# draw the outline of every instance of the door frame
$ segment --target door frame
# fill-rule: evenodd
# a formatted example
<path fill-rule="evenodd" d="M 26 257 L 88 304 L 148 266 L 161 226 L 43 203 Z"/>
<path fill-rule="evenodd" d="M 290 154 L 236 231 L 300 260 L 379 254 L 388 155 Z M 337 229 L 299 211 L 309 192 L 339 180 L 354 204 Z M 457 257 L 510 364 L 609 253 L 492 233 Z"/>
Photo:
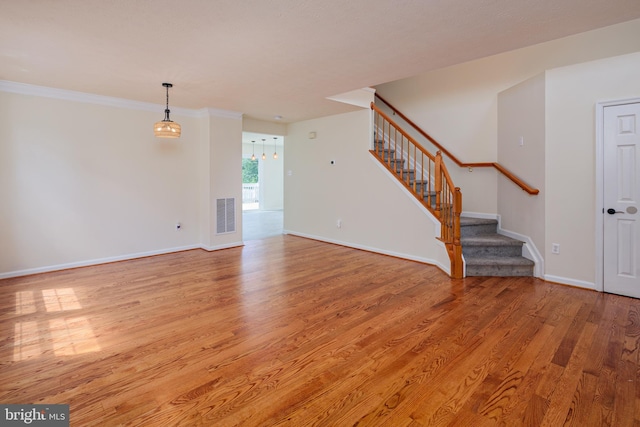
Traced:
<path fill-rule="evenodd" d="M 596 166 L 595 176 L 596 180 L 595 185 L 596 189 L 595 208 L 595 256 L 596 275 L 595 290 L 604 293 L 604 193 L 604 109 L 607 107 L 637 103 L 640 103 L 640 97 L 608 101 L 604 101 L 596 103 L 595 120 L 595 168 Z"/>

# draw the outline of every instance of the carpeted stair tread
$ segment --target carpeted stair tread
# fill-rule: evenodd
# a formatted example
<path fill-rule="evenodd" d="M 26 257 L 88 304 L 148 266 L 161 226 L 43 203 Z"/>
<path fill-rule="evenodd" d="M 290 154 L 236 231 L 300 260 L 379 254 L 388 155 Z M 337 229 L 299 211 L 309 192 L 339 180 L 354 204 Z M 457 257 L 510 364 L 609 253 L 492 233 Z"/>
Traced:
<path fill-rule="evenodd" d="M 469 217 L 465 217 L 461 216 L 460 218 L 460 222 L 461 226 L 480 225 L 493 225 L 493 224 L 497 225 L 497 220 L 493 219 L 475 218 Z"/>
<path fill-rule="evenodd" d="M 522 246 L 523 242 L 503 235 L 497 234 L 489 234 L 485 235 L 480 235 L 465 237 L 461 238 L 461 245 L 466 246 Z"/>
<path fill-rule="evenodd" d="M 519 266 L 517 265 L 534 267 L 534 262 L 526 258 L 522 257 L 474 257 L 470 259 L 465 259 L 467 266 L 474 265 L 500 265 Z"/>
<path fill-rule="evenodd" d="M 534 262 L 523 257 L 481 257 L 479 258 L 465 259 L 466 265 L 466 275 L 470 277 L 473 276 L 484 276 L 521 277 L 529 277 L 533 276 Z"/>
<path fill-rule="evenodd" d="M 497 230 L 498 222 L 496 219 L 489 219 L 465 217 L 460 217 L 461 231 L 461 237 L 465 238 L 474 236 L 485 235 L 495 235 Z"/>

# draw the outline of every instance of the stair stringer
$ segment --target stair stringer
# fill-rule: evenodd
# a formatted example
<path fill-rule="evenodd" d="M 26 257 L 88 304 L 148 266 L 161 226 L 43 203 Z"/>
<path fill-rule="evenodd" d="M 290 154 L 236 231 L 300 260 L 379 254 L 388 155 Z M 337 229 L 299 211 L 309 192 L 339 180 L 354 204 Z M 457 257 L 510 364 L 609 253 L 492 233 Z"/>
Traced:
<path fill-rule="evenodd" d="M 369 157 L 399 189 L 420 209 L 431 222 L 434 228 L 434 234 L 436 238 L 432 242 L 442 252 L 442 260 L 430 259 L 427 263 L 435 265 L 450 276 L 451 274 L 451 268 L 449 254 L 448 250 L 444 242 L 440 240 L 441 234 L 441 223 L 411 192 L 405 185 L 374 156 L 373 155 Z M 464 270 L 464 263 L 463 265 L 463 272 Z"/>
<path fill-rule="evenodd" d="M 463 211 L 460 216 L 483 219 L 493 219 L 498 221 L 497 233 L 520 241 L 524 242 L 522 249 L 522 256 L 534 262 L 533 276 L 539 278 L 544 279 L 544 259 L 538 250 L 532 239 L 528 236 L 524 235 L 508 230 L 503 229 L 501 223 L 501 216 L 498 214 L 492 214 L 472 212 L 465 212 Z"/>

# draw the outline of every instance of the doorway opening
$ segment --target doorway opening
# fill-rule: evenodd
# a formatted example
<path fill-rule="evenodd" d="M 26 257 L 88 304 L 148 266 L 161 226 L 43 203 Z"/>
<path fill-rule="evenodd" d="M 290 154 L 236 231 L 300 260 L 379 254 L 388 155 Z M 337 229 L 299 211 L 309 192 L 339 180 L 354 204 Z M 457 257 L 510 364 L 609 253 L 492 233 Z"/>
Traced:
<path fill-rule="evenodd" d="M 255 240 L 283 234 L 284 180 L 284 137 L 280 135 L 272 135 L 243 132 L 242 167 L 243 184 L 242 197 L 243 240 Z"/>

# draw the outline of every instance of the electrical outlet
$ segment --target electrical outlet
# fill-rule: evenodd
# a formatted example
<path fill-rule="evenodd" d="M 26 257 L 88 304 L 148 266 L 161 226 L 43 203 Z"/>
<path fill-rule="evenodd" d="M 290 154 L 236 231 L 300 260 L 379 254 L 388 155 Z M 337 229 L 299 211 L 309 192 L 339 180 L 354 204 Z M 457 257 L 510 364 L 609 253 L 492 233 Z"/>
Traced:
<path fill-rule="evenodd" d="M 339 228 L 341 228 L 342 224 L 342 223 L 341 219 L 338 219 L 336 223 L 336 227 Z"/>
<path fill-rule="evenodd" d="M 560 252 L 560 244 L 556 243 L 552 243 L 552 254 L 559 254 Z"/>

